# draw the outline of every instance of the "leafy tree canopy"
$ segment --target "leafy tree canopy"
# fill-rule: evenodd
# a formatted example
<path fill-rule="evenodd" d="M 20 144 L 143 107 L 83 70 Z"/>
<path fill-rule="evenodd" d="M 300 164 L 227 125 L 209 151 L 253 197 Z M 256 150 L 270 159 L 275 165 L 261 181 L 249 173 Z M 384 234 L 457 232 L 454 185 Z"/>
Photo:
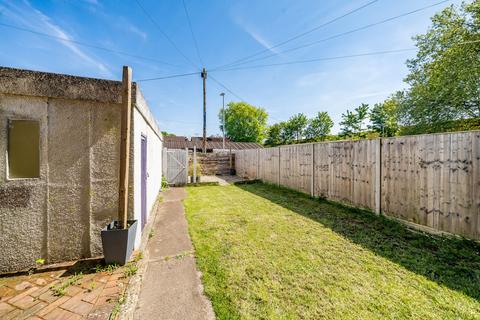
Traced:
<path fill-rule="evenodd" d="M 261 143 L 265 137 L 268 114 L 263 108 L 256 107 L 244 102 L 230 102 L 225 109 L 225 133 L 227 137 L 233 141 L 242 142 L 256 142 Z M 222 111 L 221 109 L 219 115 L 220 122 L 223 122 Z"/>
<path fill-rule="evenodd" d="M 316 116 L 309 120 L 308 126 L 305 132 L 305 135 L 308 140 L 315 141 L 319 140 L 321 141 L 325 140 L 325 139 L 330 132 L 333 126 L 333 122 L 327 112 L 318 112 Z"/>
<path fill-rule="evenodd" d="M 379 133 L 380 136 L 387 137 L 391 137 L 396 135 L 399 129 L 398 120 L 398 112 L 400 101 L 398 94 L 387 99 L 382 103 L 378 103 L 374 105 L 369 114 L 370 122 L 371 124 L 367 127 L 373 131 Z"/>
<path fill-rule="evenodd" d="M 348 109 L 346 113 L 342 114 L 342 121 L 340 122 L 341 130 L 341 135 L 346 136 L 352 138 L 356 138 L 363 137 L 364 129 L 364 123 L 367 118 L 369 109 L 369 104 L 362 103 L 361 105 L 355 108 L 353 112 Z"/>
<path fill-rule="evenodd" d="M 417 56 L 406 62 L 410 72 L 405 81 L 410 85 L 400 109 L 402 124 L 419 126 L 424 128 L 424 132 L 444 131 L 445 125 L 454 120 L 480 117 L 480 1 L 474 1 L 470 3 L 464 3 L 458 8 L 453 5 L 434 15 L 432 19 L 432 25 L 425 34 L 419 35 L 414 38 L 418 51 Z"/>
<path fill-rule="evenodd" d="M 303 139 L 305 131 L 306 128 L 308 123 L 308 119 L 304 114 L 300 113 L 298 114 L 293 116 L 286 122 L 284 130 L 285 132 L 286 137 L 285 138 L 289 141 L 294 141 L 298 142 Z"/>

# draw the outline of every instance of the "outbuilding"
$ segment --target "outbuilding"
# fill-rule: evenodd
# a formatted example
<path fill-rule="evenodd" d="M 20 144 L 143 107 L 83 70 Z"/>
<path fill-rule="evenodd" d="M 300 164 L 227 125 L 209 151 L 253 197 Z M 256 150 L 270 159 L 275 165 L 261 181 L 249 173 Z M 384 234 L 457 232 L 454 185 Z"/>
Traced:
<path fill-rule="evenodd" d="M 102 255 L 101 229 L 118 216 L 121 128 L 122 82 L 0 67 L 0 272 L 18 271 L 34 266 L 36 259 L 43 258 L 48 263 L 65 261 Z M 138 220 L 135 247 L 139 246 L 142 231 L 161 190 L 162 134 L 137 84 L 132 83 L 130 149 L 128 201 L 128 218 Z"/>

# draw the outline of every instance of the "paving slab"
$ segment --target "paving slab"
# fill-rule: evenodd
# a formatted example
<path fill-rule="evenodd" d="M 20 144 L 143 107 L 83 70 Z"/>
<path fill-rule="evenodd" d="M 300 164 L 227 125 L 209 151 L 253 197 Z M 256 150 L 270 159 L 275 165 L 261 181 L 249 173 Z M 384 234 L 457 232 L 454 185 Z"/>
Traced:
<path fill-rule="evenodd" d="M 203 293 L 203 288 L 193 254 L 193 247 L 190 239 L 182 201 L 187 195 L 186 191 L 182 188 L 171 188 L 164 192 L 164 202 L 159 206 L 156 220 L 153 226 L 154 235 L 147 245 L 146 264 L 146 270 L 142 280 L 142 285 L 133 319 L 147 320 L 152 319 L 214 319 L 214 313 L 210 302 Z"/>

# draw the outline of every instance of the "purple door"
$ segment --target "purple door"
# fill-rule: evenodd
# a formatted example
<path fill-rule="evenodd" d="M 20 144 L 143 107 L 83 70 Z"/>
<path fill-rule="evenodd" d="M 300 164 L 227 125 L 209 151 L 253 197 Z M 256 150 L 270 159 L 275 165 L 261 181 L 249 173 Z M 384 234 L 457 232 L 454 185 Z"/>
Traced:
<path fill-rule="evenodd" d="M 141 229 L 143 230 L 145 225 L 147 221 L 147 140 L 146 136 L 141 135 L 141 140 Z"/>

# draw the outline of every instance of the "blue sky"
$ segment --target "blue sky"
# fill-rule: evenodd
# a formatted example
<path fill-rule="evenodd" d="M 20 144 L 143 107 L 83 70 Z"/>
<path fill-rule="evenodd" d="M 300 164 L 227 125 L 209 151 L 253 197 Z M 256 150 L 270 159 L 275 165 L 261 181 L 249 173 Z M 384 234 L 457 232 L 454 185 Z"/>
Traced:
<path fill-rule="evenodd" d="M 178 48 L 196 67 L 179 53 L 142 11 L 134 0 L 0 0 L 0 22 L 151 59 L 139 59 L 0 26 L 0 65 L 4 66 L 111 79 L 121 79 L 122 65 L 132 66 L 134 80 L 195 72 L 201 64 L 197 55 L 181 0 L 139 0 L 164 33 L 168 35 Z M 407 73 L 405 60 L 414 56 L 415 50 L 400 53 L 252 69 L 210 72 L 213 77 L 247 102 L 265 108 L 270 115 L 269 123 L 287 120 L 291 115 L 301 112 L 310 117 L 321 111 L 328 111 L 335 123 L 333 131 L 337 132 L 341 114 L 363 102 L 370 103 L 380 102 L 393 92 L 404 87 L 403 79 Z M 297 0 L 241 0 L 237 1 L 217 0 L 185 0 L 199 49 L 200 57 L 208 70 L 226 64 L 264 49 L 344 14 L 367 3 L 372 0 Z M 429 9 L 377 26 L 330 40 L 299 50 L 283 53 L 281 51 L 325 38 L 435 3 L 440 0 L 379 0 L 367 7 L 297 40 L 269 51 L 265 55 L 276 53 L 273 57 L 243 65 L 248 66 L 408 48 L 413 48 L 412 36 L 425 32 L 434 13 L 451 4 L 459 4 L 460 0 L 447 2 Z M 202 135 L 202 83 L 199 75 L 188 76 L 140 83 L 142 90 L 162 130 L 181 135 Z M 221 107 L 221 92 L 226 91 L 226 102 L 240 100 L 210 79 L 207 83 L 207 134 L 219 134 L 218 112 Z"/>

